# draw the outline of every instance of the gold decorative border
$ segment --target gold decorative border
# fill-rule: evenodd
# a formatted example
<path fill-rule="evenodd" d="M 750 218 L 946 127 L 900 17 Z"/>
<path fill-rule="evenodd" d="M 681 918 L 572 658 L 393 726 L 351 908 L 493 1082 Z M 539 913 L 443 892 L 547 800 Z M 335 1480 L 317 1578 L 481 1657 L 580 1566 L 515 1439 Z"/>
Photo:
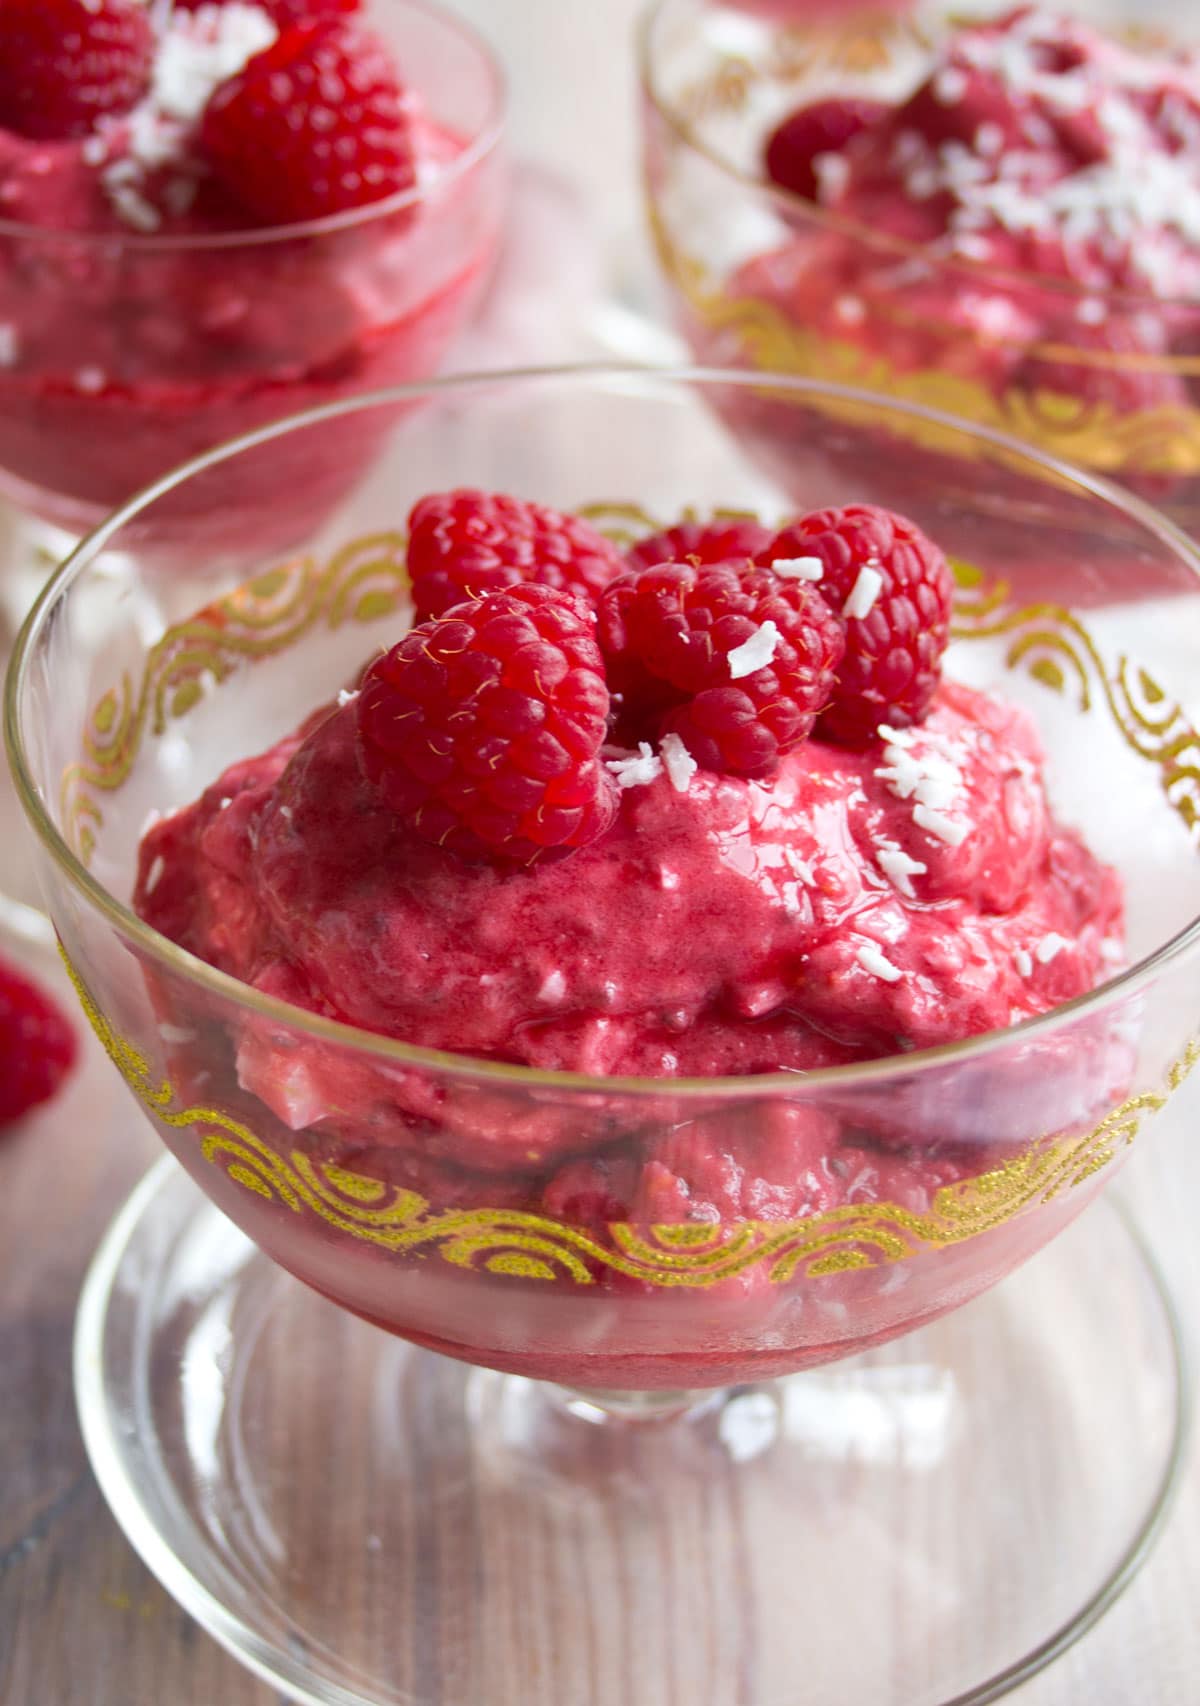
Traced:
<path fill-rule="evenodd" d="M 1013 608 L 1009 602 L 1010 588 L 1001 580 L 988 584 L 974 566 L 953 560 L 957 589 L 951 635 L 954 640 L 981 640 L 1010 636 L 1003 658 L 1007 670 L 1021 670 L 1059 695 L 1073 694 L 1080 712 L 1089 713 L 1099 699 L 1129 748 L 1155 766 L 1166 799 L 1195 840 L 1200 819 L 1200 737 L 1183 710 L 1142 666 L 1120 653 L 1111 674 L 1086 628 L 1067 607 L 1048 602 Z"/>
<path fill-rule="evenodd" d="M 177 1108 L 170 1080 L 155 1081 L 146 1057 L 109 1025 L 64 949 L 63 959 L 84 1013 L 126 1083 L 155 1119 L 172 1130 L 196 1129 L 203 1159 L 222 1168 L 232 1184 L 298 1215 L 311 1214 L 341 1233 L 400 1256 L 436 1254 L 455 1267 L 526 1280 L 564 1279 L 589 1286 L 604 1269 L 662 1288 L 707 1288 L 761 1267 L 773 1284 L 895 1264 L 936 1248 L 954 1246 L 1003 1225 L 1022 1211 L 1084 1184 L 1135 1141 L 1144 1118 L 1160 1110 L 1200 1059 L 1200 1043 L 1192 1041 L 1167 1073 L 1164 1091 L 1143 1091 L 1115 1108 L 1086 1136 L 1059 1143 L 1042 1140 L 999 1168 L 939 1189 L 925 1215 L 890 1203 L 843 1206 L 823 1214 L 789 1222 L 743 1221 L 731 1227 L 709 1223 L 658 1224 L 642 1230 L 627 1221 L 608 1224 L 610 1243 L 562 1222 L 526 1211 L 482 1208 L 431 1212 L 427 1198 L 331 1164 L 316 1163 L 299 1148 L 284 1158 L 226 1112 L 210 1107 Z"/>
<path fill-rule="evenodd" d="M 867 389 L 963 418 L 1031 443 L 1065 461 L 1100 472 L 1185 477 L 1200 474 L 1200 410 L 1183 405 L 1162 405 L 1145 410 L 1121 411 L 1110 403 L 1042 389 L 993 391 L 982 382 L 939 369 L 904 369 L 857 343 L 802 326 L 765 299 L 729 295 L 700 260 L 685 253 L 672 238 L 656 205 L 647 201 L 648 223 L 663 272 L 696 320 L 712 335 L 731 335 L 737 340 L 742 363 L 751 370 L 801 376 Z M 896 430 L 930 450 L 951 450 L 958 458 L 995 457 L 994 449 L 931 423 L 897 420 Z M 1064 354 L 1064 345 L 1047 346 L 1046 354 Z M 830 402 L 810 405 L 834 414 Z M 841 412 L 853 415 L 853 405 L 840 405 Z M 1066 348 L 1067 359 L 1080 359 L 1077 352 Z M 1162 371 L 1162 361 L 1145 364 Z"/>
<path fill-rule="evenodd" d="M 60 786 L 61 819 L 67 838 L 85 865 L 90 860 L 104 815 L 90 790 L 114 791 L 128 778 L 147 728 L 158 737 L 169 721 L 185 716 L 204 697 L 207 681 L 220 685 L 238 664 L 285 651 L 321 622 L 333 632 L 348 622 L 368 623 L 399 609 L 408 591 L 404 533 L 383 532 L 359 538 L 338 551 L 323 569 L 310 557 L 300 557 L 258 576 L 185 621 L 173 625 L 148 652 L 136 690 L 128 672 L 98 700 L 83 736 L 83 759 L 66 767 Z"/>

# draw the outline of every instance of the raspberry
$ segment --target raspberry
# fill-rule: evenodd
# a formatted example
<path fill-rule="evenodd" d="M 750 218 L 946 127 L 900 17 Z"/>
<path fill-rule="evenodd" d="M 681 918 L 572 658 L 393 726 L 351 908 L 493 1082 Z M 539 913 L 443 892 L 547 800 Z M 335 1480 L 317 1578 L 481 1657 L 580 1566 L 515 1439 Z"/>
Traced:
<path fill-rule="evenodd" d="M 410 125 L 403 91 L 386 46 L 371 35 L 343 28 L 335 19 L 292 25 L 213 93 L 200 122 L 200 144 L 218 180 L 254 215 L 271 224 L 288 224 L 345 211 L 409 189 L 416 180 Z"/>
<path fill-rule="evenodd" d="M 497 858 L 525 864 L 587 845 L 609 828 L 616 813 L 615 785 L 598 759 L 609 711 L 609 696 L 590 614 L 569 593 L 523 583 L 462 604 L 414 629 L 370 668 L 356 706 L 365 772 L 392 808 L 423 838 L 473 860 Z"/>
<path fill-rule="evenodd" d="M 944 63 L 895 111 L 894 135 L 916 130 L 933 150 L 952 142 L 976 152 L 980 129 L 987 125 L 999 135 L 1002 150 L 1030 147 L 1021 127 L 1033 106 L 1027 99 L 1022 105 L 996 71 L 977 68 L 965 54 L 955 51 L 948 54 Z"/>
<path fill-rule="evenodd" d="M 462 600 L 525 582 L 576 593 L 592 604 L 606 584 L 625 571 L 625 563 L 617 549 L 584 520 L 510 496 L 462 489 L 425 497 L 416 504 L 409 517 L 408 568 L 418 622 L 440 615 Z"/>
<path fill-rule="evenodd" d="M 708 523 L 685 522 L 644 539 L 626 553 L 626 562 L 630 569 L 638 570 L 670 562 L 683 562 L 695 559 L 702 564 L 714 564 L 742 559 L 751 560 L 769 543 L 772 536 L 769 530 L 751 520 L 715 521 Z"/>
<path fill-rule="evenodd" d="M 627 576 L 606 590 L 599 604 L 600 640 L 610 667 L 610 682 L 623 684 L 629 719 L 665 709 L 662 729 L 679 734 L 694 759 L 708 769 L 752 776 L 769 774 L 780 756 L 804 741 L 831 694 L 844 643 L 840 627 L 810 584 L 746 564 L 701 565 L 672 563 Z M 764 662 L 730 656 L 758 635 Z"/>
<path fill-rule="evenodd" d="M 0 1126 L 16 1120 L 52 1096 L 75 1062 L 77 1049 L 74 1031 L 63 1013 L 49 997 L 11 965 L 0 960 Z"/>
<path fill-rule="evenodd" d="M 808 200 L 821 200 L 819 175 L 815 162 L 821 155 L 839 155 L 850 141 L 861 133 L 877 126 L 890 110 L 885 104 L 865 98 L 831 98 L 800 108 L 785 118 L 768 139 L 763 157 L 767 176 L 776 184 Z"/>
<path fill-rule="evenodd" d="M 809 513 L 782 531 L 759 557 L 760 564 L 806 557 L 819 557 L 824 571 L 816 586 L 832 611 L 845 619 L 845 650 L 832 703 L 821 719 L 821 734 L 860 747 L 871 742 L 880 723 L 906 726 L 922 718 L 940 681 L 941 661 L 948 642 L 954 581 L 944 555 L 910 520 L 874 505 L 852 505 Z M 851 598 L 863 598 L 866 614 L 857 617 L 844 609 Z"/>
<path fill-rule="evenodd" d="M 101 115 L 122 113 L 134 105 L 148 85 L 155 40 L 145 9 L 127 0 L 4 0 L 0 8 L 0 126 L 34 139 L 63 139 L 87 134 Z"/>

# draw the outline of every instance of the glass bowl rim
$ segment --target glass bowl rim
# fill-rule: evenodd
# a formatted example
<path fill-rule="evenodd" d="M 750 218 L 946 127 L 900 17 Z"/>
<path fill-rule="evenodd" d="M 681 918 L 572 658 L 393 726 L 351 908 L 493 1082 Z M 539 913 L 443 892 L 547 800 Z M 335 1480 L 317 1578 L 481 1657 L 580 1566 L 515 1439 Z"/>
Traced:
<path fill-rule="evenodd" d="M 178 233 L 74 231 L 35 225 L 0 217 L 0 239 L 49 246 L 66 244 L 116 253 L 164 254 L 219 251 L 260 246 L 336 234 L 433 201 L 500 148 L 509 118 L 508 79 L 504 66 L 485 38 L 463 17 L 433 0 L 388 0 L 408 11 L 418 13 L 456 34 L 473 51 L 486 73 L 488 85 L 487 112 L 464 148 L 435 175 L 393 195 L 336 213 L 305 221 L 232 231 Z"/>
<path fill-rule="evenodd" d="M 1153 978 L 1200 945 L 1200 914 L 1120 974 L 1040 1015 L 945 1044 L 830 1068 L 716 1077 L 605 1077 L 538 1069 L 420 1046 L 317 1014 L 266 994 L 205 962 L 154 930 L 98 881 L 71 849 L 46 809 L 26 756 L 20 705 L 35 645 L 60 604 L 109 539 L 154 502 L 190 479 L 257 447 L 352 414 L 425 398 L 512 386 L 551 387 L 573 383 L 670 387 L 718 386 L 815 396 L 869 408 L 957 431 L 1045 471 L 1124 514 L 1186 564 L 1200 587 L 1200 550 L 1169 520 L 1129 492 L 1005 434 L 940 411 L 867 390 L 795 376 L 676 364 L 650 365 L 601 361 L 460 373 L 368 392 L 288 416 L 231 440 L 179 466 L 134 496 L 79 542 L 50 577 L 20 628 L 4 684 L 4 739 L 17 796 L 42 848 L 74 891 L 124 939 L 170 971 L 234 1006 L 326 1044 L 449 1077 L 522 1089 L 635 1098 L 736 1101 L 874 1084 L 971 1062 L 1057 1031 L 1140 990 Z"/>
<path fill-rule="evenodd" d="M 1200 309 L 1200 293 L 1188 296 L 1156 295 L 1148 291 L 1086 286 L 1076 281 L 1000 266 L 963 256 L 935 254 L 929 245 L 882 233 L 744 169 L 702 137 L 700 129 L 680 112 L 661 89 L 654 39 L 659 22 L 671 8 L 682 4 L 719 5 L 724 0 L 651 0 L 639 17 L 636 33 L 638 79 L 644 97 L 685 146 L 757 198 L 768 201 L 793 222 L 800 216 L 811 224 L 902 260 L 920 261 L 937 271 L 961 274 L 969 281 L 999 283 L 1011 288 L 1037 288 L 1075 304 L 1092 298 L 1128 311 L 1172 308 Z M 1174 371 L 1169 357 L 1158 357 L 1155 365 Z M 1054 346 L 1070 356 L 1076 353 L 1071 345 Z"/>

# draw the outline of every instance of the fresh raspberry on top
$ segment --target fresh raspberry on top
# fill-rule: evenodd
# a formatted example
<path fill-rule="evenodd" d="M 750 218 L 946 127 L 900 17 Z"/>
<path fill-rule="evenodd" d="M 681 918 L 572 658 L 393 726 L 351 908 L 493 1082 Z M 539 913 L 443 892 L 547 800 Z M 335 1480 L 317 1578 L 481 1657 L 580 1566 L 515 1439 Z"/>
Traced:
<path fill-rule="evenodd" d="M 767 175 L 774 183 L 808 200 L 837 199 L 831 183 L 830 193 L 823 197 L 819 159 L 823 156 L 838 156 L 853 138 L 879 124 L 890 110 L 885 104 L 862 97 L 846 97 L 821 100 L 794 111 L 772 132 L 765 147 L 764 162 Z"/>
<path fill-rule="evenodd" d="M 421 498 L 410 513 L 407 563 L 418 622 L 439 615 L 460 601 L 521 583 L 533 583 L 576 593 L 592 604 L 606 584 L 625 571 L 625 562 L 616 548 L 584 520 L 544 506 L 505 495 L 462 489 Z"/>
<path fill-rule="evenodd" d="M 686 562 L 694 559 L 705 565 L 740 560 L 752 560 L 770 541 L 772 532 L 753 520 L 737 519 L 706 522 L 685 522 L 645 538 L 626 552 L 626 563 L 631 569 L 638 570 L 670 562 Z"/>
<path fill-rule="evenodd" d="M 216 88 L 203 114 L 199 131 L 202 149 L 221 185 L 255 216 L 270 224 L 288 224 L 339 213 L 409 189 L 417 181 L 406 97 L 386 46 L 372 35 L 343 27 L 335 18 L 285 27 L 274 43 L 250 59 L 242 71 Z"/>
<path fill-rule="evenodd" d="M 87 134 L 100 116 L 125 112 L 135 104 L 148 85 L 155 43 L 146 9 L 132 0 L 0 0 L 0 126 L 34 139 L 63 139 Z"/>
<path fill-rule="evenodd" d="M 851 745 L 868 745 L 881 723 L 902 727 L 918 721 L 927 710 L 940 679 L 942 658 L 948 643 L 954 580 L 943 553 L 910 520 L 877 506 L 858 504 L 808 513 L 779 533 L 758 560 L 765 564 L 819 560 L 821 578 L 812 583 L 845 626 L 845 654 L 839 667 L 836 693 L 821 719 L 821 734 Z"/>
<path fill-rule="evenodd" d="M 811 585 L 744 562 L 713 565 L 670 563 L 626 577 L 606 590 L 599 604 L 599 630 L 612 681 L 627 695 L 626 726 L 639 716 L 661 715 L 661 729 L 679 734 L 692 757 L 705 768 L 755 777 L 771 773 L 779 757 L 804 741 L 833 692 L 835 671 L 844 648 L 840 625 Z"/>
<path fill-rule="evenodd" d="M 54 1002 L 10 964 L 0 960 L 0 1126 L 13 1122 L 54 1095 L 74 1063 L 77 1051 L 76 1038 L 70 1023 Z"/>
<path fill-rule="evenodd" d="M 360 746 L 365 772 L 391 807 L 423 838 L 470 859 L 528 864 L 549 854 L 562 855 L 595 841 L 612 823 L 616 810 L 615 784 L 599 760 L 609 709 L 609 694 L 590 616 L 571 594 L 523 583 L 461 604 L 440 618 L 419 624 L 370 668 L 356 706 Z"/>

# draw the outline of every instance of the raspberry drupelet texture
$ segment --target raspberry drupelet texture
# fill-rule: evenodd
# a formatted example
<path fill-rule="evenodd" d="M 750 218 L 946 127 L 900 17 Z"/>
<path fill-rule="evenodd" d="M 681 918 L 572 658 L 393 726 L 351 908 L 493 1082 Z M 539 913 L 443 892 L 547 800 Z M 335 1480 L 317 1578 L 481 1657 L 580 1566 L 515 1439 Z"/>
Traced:
<path fill-rule="evenodd" d="M 607 589 L 599 604 L 600 639 L 609 667 L 609 683 L 624 696 L 623 720 L 629 726 L 656 714 L 661 731 L 678 734 L 692 757 L 705 768 L 753 777 L 769 775 L 780 757 L 804 741 L 833 692 L 835 671 L 844 651 L 841 626 L 811 585 L 744 562 L 719 564 L 671 563 L 628 576 Z"/>
<path fill-rule="evenodd" d="M 125 112 L 136 103 L 149 82 L 155 42 L 146 8 L 129 0 L 4 0 L 0 8 L 0 126 L 34 139 L 54 140 L 86 135 L 101 116 Z"/>
<path fill-rule="evenodd" d="M 56 1004 L 12 965 L 0 960 L 0 1127 L 13 1122 L 55 1094 L 74 1063 L 77 1051 L 75 1032 Z"/>
<path fill-rule="evenodd" d="M 881 724 L 904 727 L 922 719 L 940 680 L 941 664 L 948 643 L 954 581 L 944 554 L 909 519 L 873 505 L 852 505 L 808 513 L 779 533 L 758 559 L 761 564 L 818 559 L 822 574 L 813 584 L 845 626 L 845 652 L 838 668 L 836 692 L 820 720 L 821 736 L 854 746 L 869 744 Z"/>
<path fill-rule="evenodd" d="M 879 123 L 889 110 L 883 103 L 864 98 L 845 97 L 821 100 L 796 110 L 783 120 L 771 134 L 765 147 L 764 162 L 768 177 L 781 187 L 810 200 L 819 200 L 821 162 L 833 159 L 835 170 L 840 163 L 841 151 L 854 137 Z"/>
<path fill-rule="evenodd" d="M 357 703 L 359 743 L 365 773 L 393 809 L 423 838 L 472 860 L 528 863 L 583 847 L 601 836 L 616 816 L 616 786 L 600 762 L 610 702 L 591 614 L 571 594 L 525 583 L 457 605 L 442 617 L 418 625 L 370 668 Z"/>
<path fill-rule="evenodd" d="M 417 178 L 406 97 L 386 47 L 369 33 L 347 28 L 337 16 L 291 25 L 212 95 L 201 122 L 199 143 L 222 186 L 253 214 L 269 224 L 293 223 L 339 213 L 412 188 Z"/>
<path fill-rule="evenodd" d="M 461 489 L 420 499 L 410 514 L 407 559 L 417 621 L 438 616 L 462 601 L 524 582 L 576 593 L 592 604 L 604 587 L 627 567 L 617 549 L 584 519 L 505 495 Z"/>
<path fill-rule="evenodd" d="M 648 537 L 629 549 L 626 555 L 626 564 L 635 571 L 667 563 L 697 560 L 701 565 L 752 559 L 771 542 L 772 532 L 754 520 L 745 519 L 708 521 L 707 523 L 684 522 Z"/>

